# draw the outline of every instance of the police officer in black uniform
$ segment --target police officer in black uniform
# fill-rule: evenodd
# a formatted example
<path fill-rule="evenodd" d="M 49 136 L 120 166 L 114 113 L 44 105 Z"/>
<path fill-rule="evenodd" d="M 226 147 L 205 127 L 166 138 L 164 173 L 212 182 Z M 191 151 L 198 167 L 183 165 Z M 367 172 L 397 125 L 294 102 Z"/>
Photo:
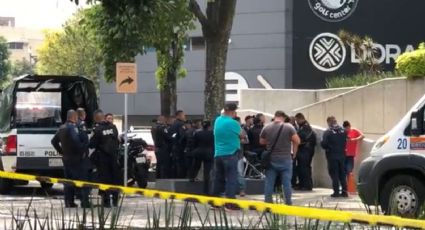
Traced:
<path fill-rule="evenodd" d="M 76 112 L 77 112 L 78 118 L 77 125 L 80 130 L 87 133 L 88 131 L 85 120 L 86 120 L 86 113 L 84 109 L 85 108 L 78 108 Z"/>
<path fill-rule="evenodd" d="M 327 118 L 327 122 L 329 127 L 324 133 L 321 145 L 325 150 L 328 163 L 328 168 L 329 174 L 332 180 L 332 184 L 334 192 L 330 197 L 348 197 L 347 190 L 347 184 L 345 170 L 345 152 L 347 136 L 346 130 L 337 124 L 335 117 L 331 116 Z M 341 184 L 342 191 L 340 191 L 340 186 Z"/>
<path fill-rule="evenodd" d="M 64 167 L 64 175 L 66 179 L 88 181 L 88 170 L 83 162 L 87 160 L 88 137 L 86 133 L 82 133 L 77 126 L 77 113 L 73 110 L 69 110 L 67 113 L 67 122 L 62 125 L 51 141 L 52 144 L 56 151 L 62 155 Z M 65 207 L 70 208 L 77 207 L 74 201 L 76 193 L 76 189 L 71 185 L 65 185 L 64 190 Z M 81 195 L 80 193 L 81 206 L 84 208 L 90 208 L 89 195 L 89 190 L 85 188 L 80 189 Z"/>
<path fill-rule="evenodd" d="M 118 131 L 115 125 L 109 122 L 104 120 L 104 113 L 100 110 L 98 110 L 94 113 L 96 125 L 94 130 L 94 134 L 90 141 L 90 147 L 95 149 L 95 153 L 97 156 L 95 157 L 96 165 L 98 172 L 98 179 L 100 183 L 110 184 L 115 185 L 121 185 L 121 172 L 120 167 L 118 163 L 118 150 L 119 146 Z M 118 206 L 119 193 L 115 191 L 106 191 L 102 193 L 102 205 L 105 207 L 111 207 L 111 195 L 112 197 L 112 202 L 113 206 Z"/>
<path fill-rule="evenodd" d="M 193 123 L 191 120 L 187 120 L 185 123 L 185 142 L 186 140 L 185 146 L 185 150 L 186 166 L 186 175 L 189 176 L 191 172 L 191 171 L 190 167 L 194 164 L 195 160 L 193 153 L 194 147 L 194 135 L 197 129 L 195 128 Z"/>
<path fill-rule="evenodd" d="M 262 123 L 261 116 L 261 114 L 259 117 L 255 117 L 253 123 L 254 124 L 252 128 L 250 129 L 249 130 L 247 134 L 248 135 L 249 143 L 249 150 L 256 153 L 259 160 L 261 157 L 261 155 L 264 151 L 266 147 L 265 146 L 260 144 L 260 135 L 264 126 Z"/>
<path fill-rule="evenodd" d="M 170 128 L 170 132 L 172 139 L 172 161 L 174 165 L 174 170 L 173 175 L 176 175 L 176 178 L 185 178 L 187 173 L 185 153 L 186 145 L 186 130 L 185 125 L 186 117 L 183 111 L 180 110 L 176 112 L 176 120 Z"/>
<path fill-rule="evenodd" d="M 154 129 L 152 133 L 155 146 L 155 153 L 157 160 L 156 172 L 157 178 L 162 179 L 166 179 L 171 177 L 171 158 L 170 154 L 171 140 L 168 129 L 169 129 L 164 117 L 164 119 L 158 119 L 156 125 L 153 129 Z"/>
<path fill-rule="evenodd" d="M 210 182 L 210 176 L 212 167 L 214 160 L 214 135 L 212 130 L 210 121 L 204 121 L 202 124 L 203 128 L 201 130 L 197 130 L 194 134 L 193 139 L 193 148 L 194 146 L 193 152 L 194 160 L 192 164 L 189 168 L 189 178 L 191 182 L 194 182 L 197 176 L 202 163 L 203 165 L 203 191 L 204 195 L 208 195 L 210 190 L 209 188 Z"/>
<path fill-rule="evenodd" d="M 78 117 L 77 126 L 80 132 L 80 134 L 85 136 L 84 138 L 88 139 L 88 135 L 89 131 L 86 122 L 87 115 L 84 108 L 79 108 L 76 110 Z M 85 148 L 85 153 L 87 157 L 83 158 L 85 159 L 83 163 L 86 164 L 86 168 L 88 169 L 88 179 L 91 180 L 93 179 L 93 175 L 92 170 L 93 172 L 93 166 L 89 159 L 89 150 L 88 145 L 86 149 Z"/>
<path fill-rule="evenodd" d="M 316 135 L 309 123 L 306 120 L 302 113 L 298 113 L 294 116 L 298 126 L 297 134 L 300 138 L 301 142 L 298 149 L 298 152 L 296 156 L 297 166 L 297 171 L 299 179 L 299 190 L 307 191 L 311 191 L 313 187 L 312 174 L 312 170 L 311 166 L 315 148 L 316 142 Z"/>

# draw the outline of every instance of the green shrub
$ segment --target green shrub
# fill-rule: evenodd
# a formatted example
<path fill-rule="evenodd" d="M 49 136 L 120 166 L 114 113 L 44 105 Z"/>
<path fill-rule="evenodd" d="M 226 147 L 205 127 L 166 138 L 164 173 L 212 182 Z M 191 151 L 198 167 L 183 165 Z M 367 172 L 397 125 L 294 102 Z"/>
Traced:
<path fill-rule="evenodd" d="M 342 75 L 326 79 L 326 87 L 328 88 L 332 88 L 353 87 L 367 85 L 382 79 L 389 78 L 398 77 L 397 73 L 389 72 L 385 73 L 375 74 L 369 74 L 361 73 L 353 75 Z"/>
<path fill-rule="evenodd" d="M 418 48 L 418 49 L 410 52 L 406 52 L 399 56 L 396 61 L 396 69 L 402 74 L 409 78 L 420 77 L 425 77 L 425 43 L 421 43 Z"/>

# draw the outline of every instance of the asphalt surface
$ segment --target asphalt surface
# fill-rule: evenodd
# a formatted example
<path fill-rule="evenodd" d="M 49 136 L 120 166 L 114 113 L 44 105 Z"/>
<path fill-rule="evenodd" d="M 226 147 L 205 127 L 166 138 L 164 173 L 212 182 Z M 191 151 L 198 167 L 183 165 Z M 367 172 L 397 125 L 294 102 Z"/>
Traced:
<path fill-rule="evenodd" d="M 63 193 L 61 185 L 55 185 L 52 189 L 46 190 L 41 189 L 38 183 L 34 182 L 26 186 L 16 187 L 11 195 L 4 195 L 0 196 L 0 229 L 16 229 L 16 224 L 24 224 L 26 229 L 33 229 L 37 222 L 40 225 L 48 223 L 51 229 L 57 229 L 64 228 L 63 223 L 66 223 L 69 228 L 76 228 L 71 226 L 81 223 L 84 215 L 82 209 L 65 209 L 63 206 Z M 106 223 L 109 224 L 113 213 L 119 211 L 118 225 L 126 228 L 131 227 L 131 229 L 149 227 L 154 227 L 154 212 L 157 213 L 161 212 L 159 223 L 164 226 L 166 222 L 170 223 L 174 220 L 174 224 L 169 224 L 169 226 L 181 226 L 184 218 L 190 216 L 192 226 L 202 226 L 205 221 L 207 226 L 216 226 L 220 221 L 213 217 L 215 212 L 216 216 L 219 211 L 203 205 L 195 204 L 189 204 L 189 207 L 184 208 L 185 203 L 176 201 L 170 206 L 171 201 L 167 201 L 167 209 L 165 201 L 159 199 L 145 198 L 137 195 L 124 197 L 121 209 L 104 209 L 105 216 L 108 216 Z M 367 212 L 357 195 L 352 195 L 348 198 L 331 198 L 329 195 L 333 192 L 329 189 L 316 188 L 313 192 L 300 192 L 294 191 L 293 198 L 294 205 L 354 211 Z M 251 228 L 258 224 L 257 228 L 267 228 L 264 225 L 267 221 L 263 214 L 255 211 L 224 211 L 233 225 L 239 227 L 243 224 L 245 229 Z M 95 223 L 98 227 L 102 221 L 98 217 L 102 209 L 96 205 L 98 201 L 97 191 L 92 191 L 92 202 L 96 206 L 90 210 L 86 210 L 88 214 L 86 216 L 90 227 Z M 240 199 L 263 200 L 263 195 L 258 195 L 239 198 Z M 165 215 L 165 209 L 170 210 L 174 210 L 172 215 Z M 189 211 L 192 215 L 185 215 L 185 211 Z M 288 221 L 294 223 L 294 217 Z M 298 222 L 305 222 L 301 218 Z"/>

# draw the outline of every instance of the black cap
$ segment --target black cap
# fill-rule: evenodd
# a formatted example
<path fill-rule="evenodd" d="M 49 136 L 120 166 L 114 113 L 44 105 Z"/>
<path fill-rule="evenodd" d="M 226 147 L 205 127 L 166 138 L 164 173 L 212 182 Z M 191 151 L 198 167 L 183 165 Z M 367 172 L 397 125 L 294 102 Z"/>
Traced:
<path fill-rule="evenodd" d="M 236 111 L 238 108 L 236 104 L 234 103 L 229 103 L 225 105 L 224 110 L 227 111 Z"/>

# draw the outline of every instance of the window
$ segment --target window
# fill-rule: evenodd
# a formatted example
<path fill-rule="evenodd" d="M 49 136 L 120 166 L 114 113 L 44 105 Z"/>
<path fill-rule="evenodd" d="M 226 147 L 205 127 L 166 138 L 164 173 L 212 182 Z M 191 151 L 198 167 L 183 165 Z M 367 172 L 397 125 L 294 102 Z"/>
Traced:
<path fill-rule="evenodd" d="M 23 49 L 24 47 L 24 43 L 22 42 L 9 42 L 8 45 L 9 45 L 9 49 Z"/>
<path fill-rule="evenodd" d="M 155 51 L 157 50 L 153 47 L 144 47 L 144 51 L 147 53 L 157 52 Z"/>
<path fill-rule="evenodd" d="M 205 39 L 202 37 L 193 37 L 186 39 L 184 45 L 184 49 L 185 51 L 200 50 L 204 50 L 206 45 L 205 44 Z"/>
<path fill-rule="evenodd" d="M 191 44 L 190 46 L 191 42 L 190 38 L 189 38 L 185 39 L 185 41 L 183 47 L 185 51 L 190 51 L 191 49 Z"/>
<path fill-rule="evenodd" d="M 203 37 L 192 37 L 191 40 L 191 45 L 192 49 L 190 50 L 204 50 L 205 48 L 205 41 Z"/>
<path fill-rule="evenodd" d="M 62 123 L 61 116 L 61 92 L 45 92 L 36 90 L 42 88 L 46 90 L 52 89 L 56 88 L 58 84 L 50 84 L 48 83 L 43 86 L 38 88 L 34 91 L 26 91 L 17 92 L 16 96 L 17 100 L 15 109 L 16 113 L 15 121 L 17 127 L 33 128 L 38 127 L 48 128 L 51 127 L 58 127 Z M 31 84 L 23 84 L 19 86 L 21 89 L 26 88 Z"/>

